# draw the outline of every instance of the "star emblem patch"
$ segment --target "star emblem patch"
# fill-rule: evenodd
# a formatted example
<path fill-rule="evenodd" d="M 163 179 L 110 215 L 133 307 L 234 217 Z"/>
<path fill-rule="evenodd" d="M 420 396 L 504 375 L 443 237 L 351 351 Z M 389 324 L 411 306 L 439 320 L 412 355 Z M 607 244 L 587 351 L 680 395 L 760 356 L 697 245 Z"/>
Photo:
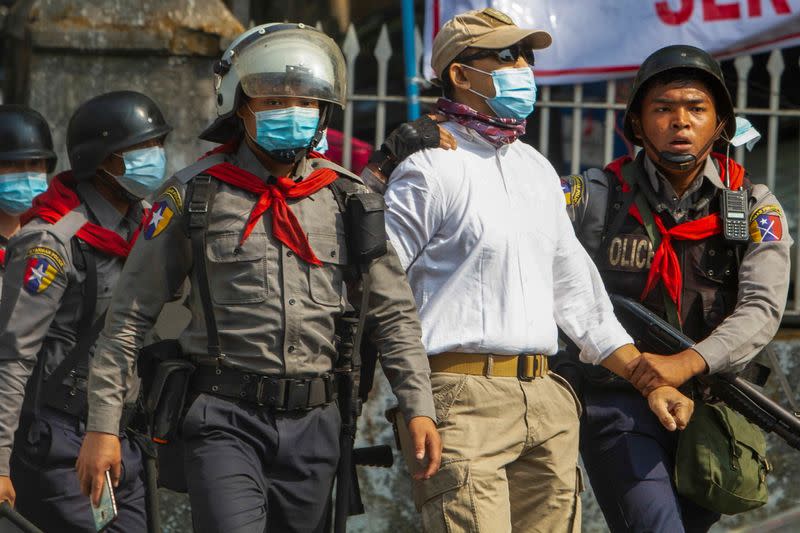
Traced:
<path fill-rule="evenodd" d="M 160 201 L 153 204 L 149 217 L 145 226 L 144 235 L 145 239 L 149 240 L 159 235 L 169 224 L 174 213 L 167 205 L 166 201 Z"/>

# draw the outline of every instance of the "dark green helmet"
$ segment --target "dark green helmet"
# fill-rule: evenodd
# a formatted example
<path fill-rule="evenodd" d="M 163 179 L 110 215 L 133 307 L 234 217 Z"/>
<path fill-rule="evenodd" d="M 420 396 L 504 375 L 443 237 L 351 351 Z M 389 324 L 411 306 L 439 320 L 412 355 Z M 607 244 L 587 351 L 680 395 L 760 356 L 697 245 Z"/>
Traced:
<path fill-rule="evenodd" d="M 638 110 L 644 93 L 643 88 L 652 80 L 666 72 L 677 69 L 689 69 L 701 72 L 702 77 L 713 94 L 719 120 L 725 120 L 725 135 L 729 140 L 734 136 L 736 128 L 733 102 L 725 84 L 720 64 L 709 54 L 703 50 L 693 46 L 685 45 L 672 45 L 663 48 L 653 53 L 642 63 L 633 84 L 624 119 L 624 133 L 626 138 L 634 144 L 641 145 L 641 141 L 635 136 L 632 124 L 632 110 Z"/>

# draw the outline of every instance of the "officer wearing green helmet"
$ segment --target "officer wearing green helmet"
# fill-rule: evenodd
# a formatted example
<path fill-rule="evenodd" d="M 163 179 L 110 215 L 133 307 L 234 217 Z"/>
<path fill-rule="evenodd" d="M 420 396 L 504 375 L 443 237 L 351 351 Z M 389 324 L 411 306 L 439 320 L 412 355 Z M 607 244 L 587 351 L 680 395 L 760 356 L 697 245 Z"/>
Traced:
<path fill-rule="evenodd" d="M 407 419 L 420 458 L 431 459 L 424 475 L 430 477 L 438 468 L 441 445 L 436 428 L 428 365 L 413 298 L 395 251 L 378 235 L 385 252 L 364 262 L 349 223 L 350 205 L 368 191 L 359 178 L 315 153 L 334 108 L 345 106 L 345 61 L 331 37 L 300 23 L 258 25 L 236 38 L 215 67 L 217 118 L 200 136 L 221 146 L 171 178 L 160 193 L 124 273 L 91 364 L 88 430 L 77 466 L 85 492 L 95 492 L 106 468 L 119 469 L 119 441 L 116 436 L 123 394 L 132 375 L 137 352 L 163 306 L 188 277 L 192 285 L 187 304 L 193 317 L 179 340 L 179 351 L 196 364 L 187 395 L 188 408 L 181 426 L 187 481 L 195 531 L 319 531 L 324 528 L 329 497 L 340 456 L 340 420 L 334 374 L 340 319 L 360 291 L 369 297 L 360 307 L 367 324 L 365 332 L 381 351 L 381 363 Z M 371 212 L 380 212 L 382 229 L 382 204 L 373 202 Z"/>
<path fill-rule="evenodd" d="M 642 395 L 661 385 L 683 386 L 702 374 L 741 370 L 770 341 L 778 329 L 786 301 L 789 277 L 791 239 L 782 206 L 765 185 L 751 183 L 744 168 L 728 157 L 729 145 L 737 140 L 737 120 L 719 63 L 703 50 L 684 44 L 659 49 L 643 62 L 634 83 L 624 119 L 625 139 L 643 148 L 634 159 L 623 156 L 601 169 L 592 169 L 561 181 L 576 234 L 596 263 L 609 292 L 635 298 L 698 342 L 690 349 L 673 355 L 644 354 L 627 365 L 633 387 L 597 369 L 575 362 L 578 368 L 560 365 L 558 370 L 570 375 L 583 400 L 584 410 L 581 426 L 581 455 L 611 531 L 707 531 L 720 515 L 678 494 L 672 479 L 678 437 L 665 431 L 651 414 Z M 725 209 L 720 198 L 742 199 L 743 210 Z"/>

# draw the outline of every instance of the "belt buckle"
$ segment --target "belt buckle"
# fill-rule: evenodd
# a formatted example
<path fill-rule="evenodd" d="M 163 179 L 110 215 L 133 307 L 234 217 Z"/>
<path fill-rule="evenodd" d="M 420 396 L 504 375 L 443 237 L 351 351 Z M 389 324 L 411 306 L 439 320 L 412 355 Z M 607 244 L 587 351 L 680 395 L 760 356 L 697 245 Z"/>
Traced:
<path fill-rule="evenodd" d="M 310 380 L 302 379 L 288 379 L 288 388 L 286 396 L 286 400 L 284 410 L 288 411 L 301 410 L 309 410 Z"/>
<path fill-rule="evenodd" d="M 283 380 L 271 378 L 270 376 L 258 376 L 258 380 L 256 386 L 255 402 L 259 407 L 268 406 L 274 407 L 280 409 L 285 402 L 286 394 L 285 382 Z"/>
<path fill-rule="evenodd" d="M 535 377 L 535 358 L 533 361 L 533 370 L 530 376 L 525 375 L 527 357 L 536 357 L 532 355 L 522 354 L 517 356 L 518 361 L 517 366 L 517 378 L 522 381 L 533 381 Z"/>

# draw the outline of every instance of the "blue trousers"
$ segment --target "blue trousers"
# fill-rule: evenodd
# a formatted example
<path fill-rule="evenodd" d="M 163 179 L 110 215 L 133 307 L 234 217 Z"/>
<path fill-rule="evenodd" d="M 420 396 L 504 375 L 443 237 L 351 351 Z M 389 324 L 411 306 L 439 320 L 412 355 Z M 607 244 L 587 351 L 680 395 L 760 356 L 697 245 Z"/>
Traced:
<path fill-rule="evenodd" d="M 22 417 L 11 460 L 11 477 L 17 496 L 15 509 L 45 532 L 82 532 L 93 533 L 95 529 L 89 498 L 81 494 L 75 465 L 85 431 L 85 425 L 78 418 L 44 407 L 36 420 L 26 417 Z M 119 515 L 106 531 L 124 533 L 147 532 L 145 501 L 145 489 L 142 454 L 138 446 L 124 435 L 121 439 L 122 453 L 122 474 L 119 485 L 114 491 Z M 38 440 L 30 429 L 35 426 L 38 430 Z"/>
<path fill-rule="evenodd" d="M 185 449 L 185 469 L 195 532 L 257 533 L 272 532 L 317 532 L 323 530 L 326 522 L 329 498 L 339 458 L 340 415 L 335 404 L 297 413 L 279 413 L 201 393 L 192 403 L 183 422 L 182 432 Z"/>
<path fill-rule="evenodd" d="M 581 386 L 584 410 L 581 426 L 580 451 L 598 502 L 612 533 L 625 532 L 706 532 L 720 518 L 719 514 L 701 507 L 677 494 L 672 479 L 677 442 L 677 433 L 667 431 L 652 413 L 645 398 L 632 388 L 606 388 L 585 383 Z"/>

